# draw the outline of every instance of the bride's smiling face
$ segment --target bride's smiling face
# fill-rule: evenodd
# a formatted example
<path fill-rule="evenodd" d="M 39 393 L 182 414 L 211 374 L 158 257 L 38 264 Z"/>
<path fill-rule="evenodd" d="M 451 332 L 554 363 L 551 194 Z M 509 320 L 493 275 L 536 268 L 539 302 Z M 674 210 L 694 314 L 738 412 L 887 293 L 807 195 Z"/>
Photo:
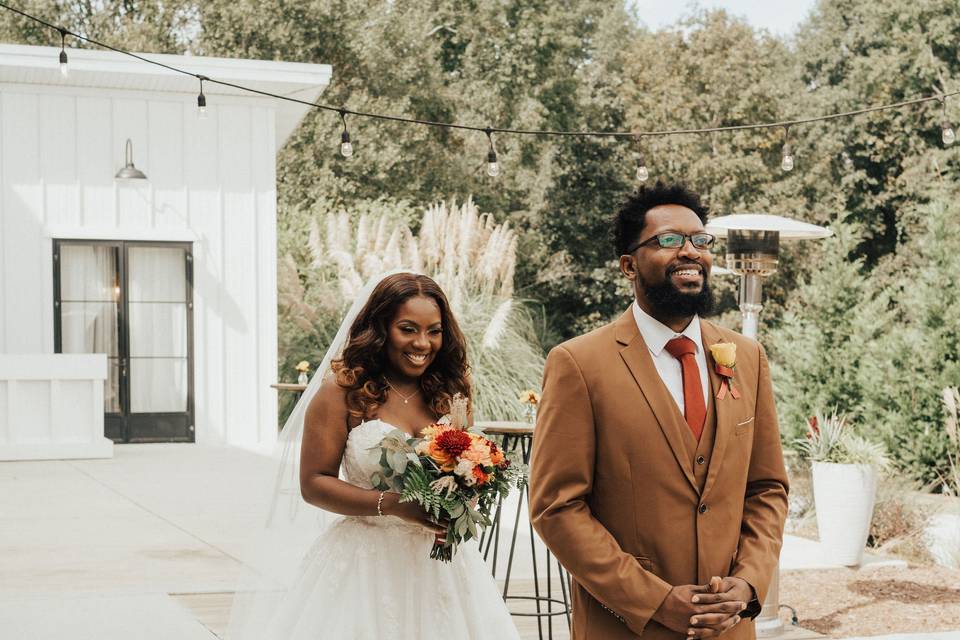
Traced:
<path fill-rule="evenodd" d="M 403 302 L 398 309 L 388 328 L 386 347 L 386 354 L 390 369 L 396 374 L 408 378 L 419 378 L 427 369 L 442 346 L 442 329 L 440 308 L 432 298 L 425 296 L 414 296 Z"/>

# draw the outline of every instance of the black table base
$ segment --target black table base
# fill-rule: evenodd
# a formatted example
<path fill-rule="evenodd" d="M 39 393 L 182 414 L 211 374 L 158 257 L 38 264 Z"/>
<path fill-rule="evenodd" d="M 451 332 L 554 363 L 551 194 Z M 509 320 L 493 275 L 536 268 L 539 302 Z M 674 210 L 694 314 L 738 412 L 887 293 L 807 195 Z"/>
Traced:
<path fill-rule="evenodd" d="M 570 608 L 568 590 L 569 575 L 536 536 L 532 525 L 528 519 L 533 577 L 534 595 L 511 595 L 509 591 L 521 516 L 525 500 L 529 501 L 529 488 L 524 484 L 519 497 L 505 570 L 503 598 L 509 604 L 513 601 L 533 601 L 536 612 L 516 612 L 511 609 L 511 615 L 519 617 L 537 617 L 539 640 L 553 639 L 554 617 L 565 616 L 568 631 L 570 627 Z M 492 525 L 484 532 L 479 541 L 484 560 L 489 562 L 492 549 L 492 575 L 497 578 L 501 530 L 501 520 L 503 516 L 503 500 L 497 504 Z M 502 449 L 508 453 L 519 447 L 524 463 L 529 464 L 532 441 L 531 434 L 502 435 Z M 542 567 L 538 562 L 538 545 L 546 555 Z M 545 575 L 541 577 L 541 570 L 545 570 Z"/>

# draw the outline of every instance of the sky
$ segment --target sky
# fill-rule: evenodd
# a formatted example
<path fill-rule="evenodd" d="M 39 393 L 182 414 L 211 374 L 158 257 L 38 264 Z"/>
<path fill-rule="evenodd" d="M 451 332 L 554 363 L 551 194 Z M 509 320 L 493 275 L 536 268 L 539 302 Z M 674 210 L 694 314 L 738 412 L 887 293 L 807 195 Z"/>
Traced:
<path fill-rule="evenodd" d="M 628 6 L 632 6 L 641 20 L 650 28 L 655 30 L 670 25 L 680 18 L 690 14 L 692 9 L 698 6 L 705 9 L 724 8 L 730 13 L 745 18 L 754 27 L 765 28 L 775 34 L 783 36 L 791 35 L 816 4 L 816 0 L 701 0 L 697 2 L 693 0 L 628 0 Z"/>

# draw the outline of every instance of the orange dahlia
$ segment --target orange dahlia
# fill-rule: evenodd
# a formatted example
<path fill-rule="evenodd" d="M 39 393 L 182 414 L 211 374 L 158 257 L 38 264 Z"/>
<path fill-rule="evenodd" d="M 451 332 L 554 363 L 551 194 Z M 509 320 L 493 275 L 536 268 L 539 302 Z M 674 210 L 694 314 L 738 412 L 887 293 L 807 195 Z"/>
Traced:
<path fill-rule="evenodd" d="M 470 446 L 470 439 L 467 433 L 454 429 L 442 430 L 428 443 L 427 452 L 443 471 L 452 471 L 457 463 L 457 459 L 464 450 Z"/>
<path fill-rule="evenodd" d="M 484 472 L 481 466 L 478 465 L 473 468 L 473 475 L 476 480 L 477 485 L 482 485 L 486 483 L 491 475 Z"/>
<path fill-rule="evenodd" d="M 469 434 L 465 432 L 456 430 L 449 430 L 441 433 L 435 438 L 436 446 L 450 456 L 456 458 L 460 456 L 471 444 L 471 439 Z"/>
<path fill-rule="evenodd" d="M 494 466 L 498 466 L 502 464 L 505 460 L 505 456 L 496 444 L 490 441 L 490 456 L 491 462 Z"/>

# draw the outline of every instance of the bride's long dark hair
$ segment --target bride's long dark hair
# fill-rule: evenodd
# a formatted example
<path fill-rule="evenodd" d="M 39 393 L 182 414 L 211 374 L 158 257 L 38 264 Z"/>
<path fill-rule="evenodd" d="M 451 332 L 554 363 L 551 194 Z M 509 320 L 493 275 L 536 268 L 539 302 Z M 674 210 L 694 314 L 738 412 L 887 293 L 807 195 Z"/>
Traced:
<path fill-rule="evenodd" d="M 471 399 L 465 340 L 444 293 L 434 280 L 426 276 L 409 273 L 399 273 L 384 278 L 377 286 L 351 326 L 348 342 L 341 357 L 330 363 L 337 383 L 347 390 L 347 407 L 351 416 L 362 419 L 374 418 L 378 409 L 385 403 L 388 389 L 384 376 L 387 366 L 386 346 L 390 324 L 401 304 L 414 296 L 424 296 L 433 299 L 440 309 L 442 332 L 442 345 L 436 356 L 420 379 L 420 386 L 432 411 L 439 417 L 450 411 L 450 401 L 457 392 Z"/>

